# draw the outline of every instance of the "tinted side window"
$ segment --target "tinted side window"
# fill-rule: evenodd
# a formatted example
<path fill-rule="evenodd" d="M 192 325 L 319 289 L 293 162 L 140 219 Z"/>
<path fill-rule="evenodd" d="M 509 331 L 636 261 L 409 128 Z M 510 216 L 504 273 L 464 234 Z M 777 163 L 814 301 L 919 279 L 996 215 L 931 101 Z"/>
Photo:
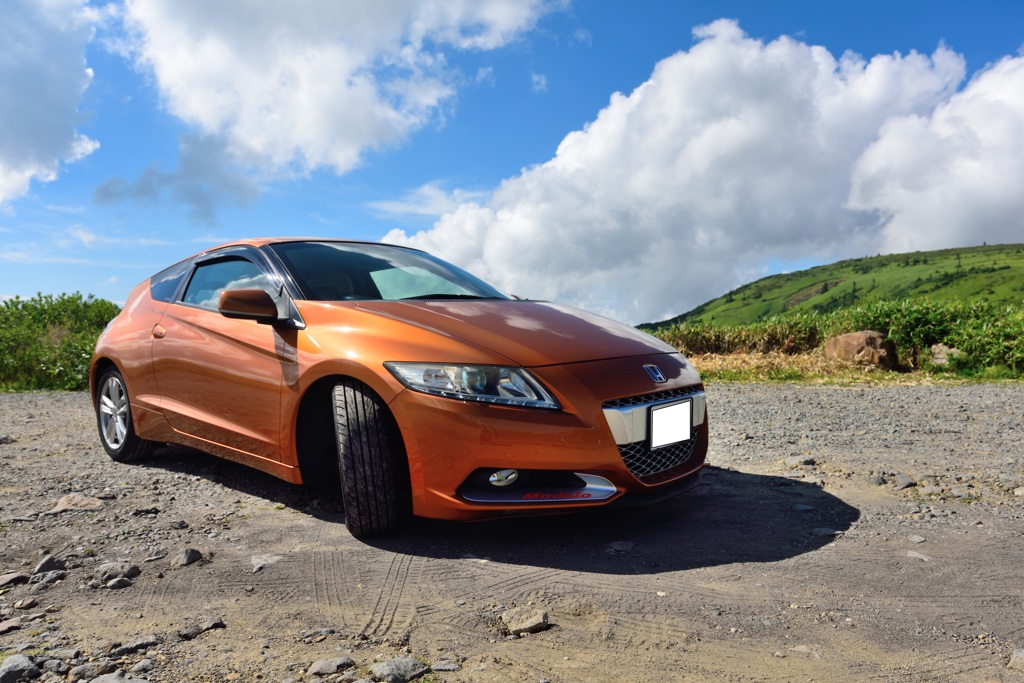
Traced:
<path fill-rule="evenodd" d="M 172 302 L 179 285 L 191 267 L 191 263 L 186 261 L 170 267 L 153 276 L 150 280 L 150 293 L 152 298 L 157 301 L 168 303 Z"/>
<path fill-rule="evenodd" d="M 236 258 L 205 263 L 198 266 L 184 293 L 183 302 L 213 310 L 217 309 L 221 293 L 226 290 L 243 289 L 263 289 L 276 298 L 275 291 L 266 275 L 254 264 L 247 260 Z"/>

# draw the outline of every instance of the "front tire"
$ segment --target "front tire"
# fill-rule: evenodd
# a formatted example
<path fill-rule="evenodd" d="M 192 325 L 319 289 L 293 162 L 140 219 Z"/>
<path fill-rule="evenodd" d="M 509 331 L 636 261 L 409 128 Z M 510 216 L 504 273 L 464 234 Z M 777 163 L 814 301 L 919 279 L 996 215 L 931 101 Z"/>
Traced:
<path fill-rule="evenodd" d="M 411 497 L 408 479 L 408 467 L 400 434 L 393 417 L 384 402 L 366 386 L 354 380 L 344 380 L 334 387 L 333 396 L 339 467 L 346 523 L 351 534 L 357 537 L 377 535 L 395 531 L 409 518 Z"/>
<path fill-rule="evenodd" d="M 98 385 L 96 401 L 97 422 L 102 445 L 112 460 L 124 463 L 142 459 L 150 455 L 156 447 L 156 443 L 142 439 L 135 433 L 129 397 L 123 377 L 116 368 L 109 368 L 102 374 Z"/>

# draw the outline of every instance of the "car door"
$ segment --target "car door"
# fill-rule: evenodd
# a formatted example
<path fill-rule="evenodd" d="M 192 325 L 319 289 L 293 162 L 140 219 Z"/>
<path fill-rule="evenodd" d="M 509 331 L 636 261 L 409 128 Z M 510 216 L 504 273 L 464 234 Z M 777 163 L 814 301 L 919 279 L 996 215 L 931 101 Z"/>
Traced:
<path fill-rule="evenodd" d="M 283 379 L 295 360 L 276 327 L 251 320 L 230 319 L 217 311 L 220 293 L 229 289 L 264 289 L 277 299 L 281 291 L 269 270 L 257 264 L 258 259 L 242 250 L 199 260 L 179 298 L 166 309 L 153 343 L 153 371 L 162 399 L 164 413 L 174 430 L 205 443 L 220 446 L 219 454 L 229 457 L 249 456 L 280 461 L 281 395 Z"/>

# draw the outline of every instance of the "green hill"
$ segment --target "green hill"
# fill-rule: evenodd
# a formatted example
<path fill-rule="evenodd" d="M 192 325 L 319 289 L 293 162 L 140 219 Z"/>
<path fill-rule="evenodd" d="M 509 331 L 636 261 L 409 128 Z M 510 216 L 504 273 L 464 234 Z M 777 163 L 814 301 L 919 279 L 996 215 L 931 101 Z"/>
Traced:
<path fill-rule="evenodd" d="M 640 326 L 648 330 L 680 322 L 700 322 L 730 325 L 751 323 L 791 311 L 827 313 L 854 305 L 884 300 L 982 301 L 998 305 L 1020 305 L 1024 299 L 1024 244 L 1011 244 L 952 249 L 851 259 L 798 272 L 770 276 L 742 286 L 675 318 Z"/>

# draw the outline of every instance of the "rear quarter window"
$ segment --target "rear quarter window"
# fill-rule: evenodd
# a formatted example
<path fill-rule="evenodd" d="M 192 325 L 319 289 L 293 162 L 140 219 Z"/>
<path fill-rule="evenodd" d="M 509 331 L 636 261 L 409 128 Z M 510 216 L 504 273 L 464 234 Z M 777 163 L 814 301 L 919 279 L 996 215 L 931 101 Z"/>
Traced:
<path fill-rule="evenodd" d="M 191 262 L 182 262 L 168 268 L 153 276 L 150 280 L 150 295 L 153 300 L 168 303 L 172 303 L 182 281 L 188 273 L 191 266 Z"/>

